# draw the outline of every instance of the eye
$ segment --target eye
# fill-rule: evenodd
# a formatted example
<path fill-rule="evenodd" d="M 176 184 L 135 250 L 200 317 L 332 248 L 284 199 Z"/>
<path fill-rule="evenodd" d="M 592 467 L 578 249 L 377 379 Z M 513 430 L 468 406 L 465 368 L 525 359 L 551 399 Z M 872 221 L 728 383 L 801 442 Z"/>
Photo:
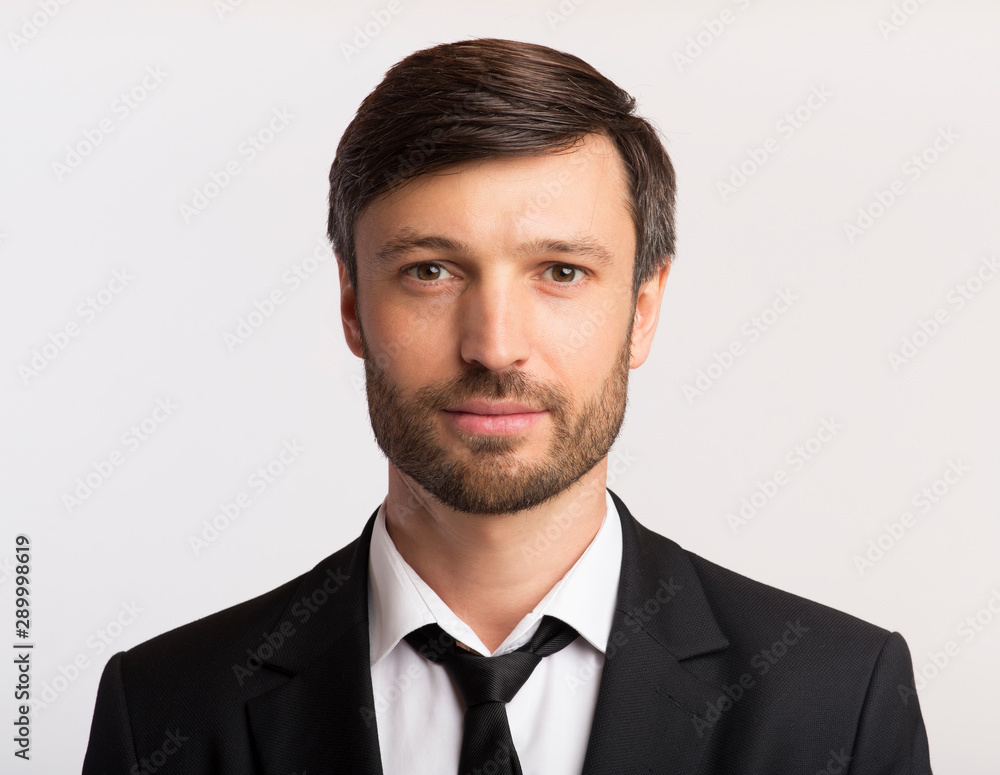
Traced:
<path fill-rule="evenodd" d="M 431 262 L 424 262 L 415 265 L 404 270 L 404 273 L 419 280 L 428 282 L 437 280 L 447 276 L 452 276 L 444 267 L 439 264 Z"/>
<path fill-rule="evenodd" d="M 553 280 L 560 284 L 574 284 L 573 272 L 577 272 L 581 277 L 585 275 L 584 269 L 568 264 L 554 264 L 545 270 L 546 273 L 552 270 L 556 270 L 553 274 Z"/>

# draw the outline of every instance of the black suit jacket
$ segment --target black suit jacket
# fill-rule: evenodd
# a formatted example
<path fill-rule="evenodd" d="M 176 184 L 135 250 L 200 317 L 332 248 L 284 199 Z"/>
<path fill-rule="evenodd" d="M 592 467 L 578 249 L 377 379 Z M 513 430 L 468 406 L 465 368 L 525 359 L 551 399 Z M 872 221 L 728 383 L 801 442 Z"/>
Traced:
<path fill-rule="evenodd" d="M 611 493 L 622 519 L 623 555 L 617 604 L 583 770 L 584 775 L 619 773 L 770 775 L 910 775 L 930 773 L 927 739 L 915 691 L 909 651 L 902 637 L 838 611 L 748 579 L 705 560 L 639 524 L 616 494 Z M 376 509 L 360 537 L 301 576 L 268 593 L 166 633 L 111 657 L 101 677 L 83 775 L 205 775 L 382 775 L 370 671 L 367 608 L 368 555 Z M 408 732 L 433 744 L 433 730 L 413 729 Z"/>

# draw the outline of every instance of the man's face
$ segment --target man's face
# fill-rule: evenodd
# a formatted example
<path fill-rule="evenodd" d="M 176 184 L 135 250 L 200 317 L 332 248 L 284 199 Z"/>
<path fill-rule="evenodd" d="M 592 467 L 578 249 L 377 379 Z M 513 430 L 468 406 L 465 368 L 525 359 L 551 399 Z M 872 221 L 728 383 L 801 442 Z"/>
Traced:
<path fill-rule="evenodd" d="M 634 226 L 627 208 L 628 191 L 622 164 L 610 140 L 592 135 L 572 152 L 471 162 L 419 177 L 365 208 L 357 224 L 358 290 L 342 293 L 342 311 L 349 344 L 364 359 L 369 409 L 376 441 L 392 464 L 447 506 L 464 513 L 495 514 L 520 511 L 542 503 L 576 482 L 607 455 L 624 419 L 629 368 L 638 364 L 632 351 Z"/>

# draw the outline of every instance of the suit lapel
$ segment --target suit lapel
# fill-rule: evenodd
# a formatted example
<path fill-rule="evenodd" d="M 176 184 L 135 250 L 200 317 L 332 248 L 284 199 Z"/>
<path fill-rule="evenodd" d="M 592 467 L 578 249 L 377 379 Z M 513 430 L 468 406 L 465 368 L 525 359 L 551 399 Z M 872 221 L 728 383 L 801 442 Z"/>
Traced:
<path fill-rule="evenodd" d="M 367 602 L 369 547 L 377 509 L 358 538 L 302 577 L 272 632 L 291 632 L 259 671 L 266 690 L 246 703 L 255 750 L 265 775 L 382 775 L 371 680 Z"/>
<path fill-rule="evenodd" d="M 676 544 L 640 525 L 614 492 L 610 492 L 623 522 L 623 554 L 619 593 L 582 775 L 635 771 L 679 775 L 697 772 L 714 727 L 699 718 L 709 703 L 718 699 L 720 688 L 697 677 L 683 666 L 684 659 L 724 649 L 728 644 L 711 611 L 697 575 L 688 558 Z"/>
<path fill-rule="evenodd" d="M 696 772 L 714 727 L 697 721 L 705 708 L 719 697 L 719 687 L 704 681 L 682 666 L 685 659 L 718 651 L 729 646 L 711 611 L 697 575 L 686 555 L 675 543 L 641 526 L 614 492 L 610 492 L 622 520 L 623 551 L 619 591 L 582 775 L 599 775 L 620 771 L 652 771 L 666 775 L 685 775 Z M 371 680 L 368 621 L 368 560 L 376 508 L 359 538 L 316 566 L 301 578 L 272 632 L 290 632 L 255 676 L 260 692 L 246 704 L 255 749 L 264 775 L 382 775 Z"/>

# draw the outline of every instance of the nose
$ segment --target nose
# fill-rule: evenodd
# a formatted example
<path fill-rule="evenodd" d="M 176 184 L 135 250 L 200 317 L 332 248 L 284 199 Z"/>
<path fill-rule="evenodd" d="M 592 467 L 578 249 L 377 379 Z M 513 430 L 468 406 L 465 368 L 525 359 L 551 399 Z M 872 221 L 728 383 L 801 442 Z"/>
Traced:
<path fill-rule="evenodd" d="M 533 318 L 528 290 L 514 287 L 514 283 L 498 279 L 485 279 L 466 291 L 462 296 L 461 321 L 461 356 L 466 363 L 477 363 L 488 369 L 499 372 L 510 367 L 522 367 L 531 353 L 530 332 Z"/>

